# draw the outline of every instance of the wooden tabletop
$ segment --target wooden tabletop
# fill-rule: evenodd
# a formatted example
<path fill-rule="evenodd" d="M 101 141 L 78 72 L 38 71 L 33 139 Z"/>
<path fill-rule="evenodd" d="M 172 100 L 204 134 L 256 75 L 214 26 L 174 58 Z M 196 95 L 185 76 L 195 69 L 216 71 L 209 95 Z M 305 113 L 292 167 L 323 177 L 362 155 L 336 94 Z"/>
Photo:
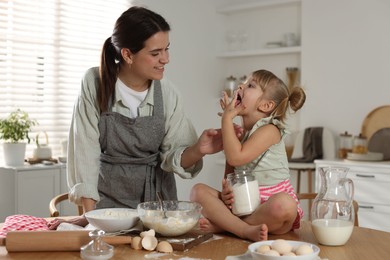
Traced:
<path fill-rule="evenodd" d="M 160 254 L 156 252 L 150 252 L 143 250 L 132 250 L 129 245 L 123 245 L 115 246 L 113 259 L 179 259 L 185 257 L 188 259 L 211 259 L 222 260 L 229 256 L 245 254 L 247 250 L 248 246 L 251 242 L 243 240 L 233 236 L 225 234 L 218 234 L 209 240 L 193 248 L 183 252 L 177 250 L 172 254 Z M 319 245 L 320 249 L 320 257 L 332 260 L 346 260 L 344 259 L 363 260 L 370 259 L 381 260 L 390 259 L 390 233 L 376 230 L 358 227 L 354 227 L 354 230 L 350 239 L 345 246 L 332 247 Z M 52 259 L 80 259 L 80 252 L 29 252 L 7 253 L 5 246 L 0 246 L 0 259 L 37 259 L 41 260 Z M 300 229 L 280 236 L 270 236 L 269 240 L 281 238 L 289 240 L 297 240 L 318 244 L 313 235 L 311 229 L 310 222 L 303 221 Z"/>

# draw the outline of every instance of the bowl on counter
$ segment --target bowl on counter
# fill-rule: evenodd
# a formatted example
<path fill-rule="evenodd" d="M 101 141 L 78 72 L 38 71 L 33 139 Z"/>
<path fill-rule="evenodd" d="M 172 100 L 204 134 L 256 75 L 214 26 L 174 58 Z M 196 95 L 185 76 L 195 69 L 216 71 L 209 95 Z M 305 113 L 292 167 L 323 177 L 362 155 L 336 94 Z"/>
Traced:
<path fill-rule="evenodd" d="M 161 235 L 170 237 L 182 235 L 186 233 L 196 226 L 201 215 L 202 206 L 195 202 L 170 200 L 163 200 L 163 206 L 164 212 L 161 208 L 159 201 L 153 201 L 140 203 L 137 208 L 139 216 L 144 226 L 150 229 L 153 229 Z"/>
<path fill-rule="evenodd" d="M 85 213 L 85 216 L 89 223 L 95 227 L 102 230 L 106 232 L 115 232 L 129 229 L 133 227 L 138 223 L 139 219 L 138 211 L 136 209 L 124 208 L 105 208 L 103 209 L 98 209 L 90 211 Z"/>
<path fill-rule="evenodd" d="M 253 259 L 260 260 L 317 260 L 320 251 L 319 247 L 313 244 L 305 242 L 299 241 L 287 240 L 281 239 L 276 240 L 271 240 L 256 242 L 249 245 L 248 248 Z M 279 256 L 274 252 L 270 253 L 269 250 L 278 252 Z M 288 255 L 289 252 L 295 255 Z"/>

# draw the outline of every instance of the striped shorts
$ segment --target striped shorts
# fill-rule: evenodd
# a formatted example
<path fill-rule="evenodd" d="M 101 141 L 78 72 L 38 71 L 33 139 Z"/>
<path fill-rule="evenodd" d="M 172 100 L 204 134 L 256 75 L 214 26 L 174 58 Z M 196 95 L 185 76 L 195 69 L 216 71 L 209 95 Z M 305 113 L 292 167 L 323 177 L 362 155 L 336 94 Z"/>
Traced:
<path fill-rule="evenodd" d="M 269 198 L 271 196 L 277 193 L 284 192 L 285 192 L 291 196 L 297 203 L 297 215 L 292 227 L 292 230 L 297 229 L 300 227 L 300 221 L 302 218 L 304 214 L 299 201 L 291 184 L 289 180 L 287 179 L 275 185 L 271 186 L 259 186 L 260 197 L 261 199 L 261 204 L 265 203 Z"/>

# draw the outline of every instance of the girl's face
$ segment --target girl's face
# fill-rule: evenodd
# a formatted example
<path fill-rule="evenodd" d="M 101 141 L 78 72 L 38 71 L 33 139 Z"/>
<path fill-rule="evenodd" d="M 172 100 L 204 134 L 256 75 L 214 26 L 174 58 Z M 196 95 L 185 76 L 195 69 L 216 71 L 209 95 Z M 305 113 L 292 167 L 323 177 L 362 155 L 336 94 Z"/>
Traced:
<path fill-rule="evenodd" d="M 137 76 L 141 79 L 150 80 L 159 80 L 163 78 L 164 69 L 165 65 L 169 63 L 169 32 L 158 32 L 145 41 L 145 47 L 137 53 L 133 55 L 133 62 L 131 65 L 131 70 L 132 74 Z"/>
<path fill-rule="evenodd" d="M 259 105 L 262 100 L 263 93 L 264 93 L 259 85 L 254 81 L 252 77 L 251 77 L 244 83 L 239 85 L 239 87 L 237 97 L 237 102 L 236 106 L 240 104 L 245 106 L 247 108 L 243 111 L 247 111 L 244 113 L 251 113 L 258 110 Z"/>

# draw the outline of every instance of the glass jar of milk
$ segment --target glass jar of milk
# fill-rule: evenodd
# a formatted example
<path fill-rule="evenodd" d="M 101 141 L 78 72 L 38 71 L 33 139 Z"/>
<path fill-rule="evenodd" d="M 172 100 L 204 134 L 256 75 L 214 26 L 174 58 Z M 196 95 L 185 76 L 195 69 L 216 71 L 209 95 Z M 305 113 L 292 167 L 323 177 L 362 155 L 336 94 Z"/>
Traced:
<path fill-rule="evenodd" d="M 259 191 L 258 182 L 252 172 L 248 170 L 235 170 L 234 173 L 227 174 L 227 180 L 232 189 L 234 197 L 234 202 L 232 206 L 232 211 L 234 215 L 241 216 L 251 214 L 258 206 L 260 203 L 260 195 Z"/>

